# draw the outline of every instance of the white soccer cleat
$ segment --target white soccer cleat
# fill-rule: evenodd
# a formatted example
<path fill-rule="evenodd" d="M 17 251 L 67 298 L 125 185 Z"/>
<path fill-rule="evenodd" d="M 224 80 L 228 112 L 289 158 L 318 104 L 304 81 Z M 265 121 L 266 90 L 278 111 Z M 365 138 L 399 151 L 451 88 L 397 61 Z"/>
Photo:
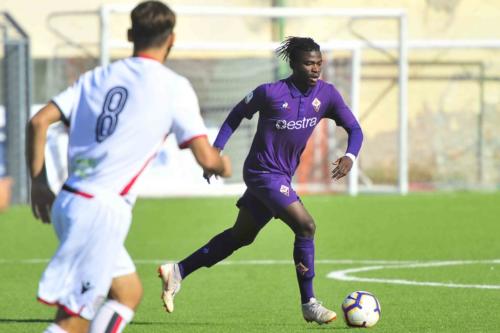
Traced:
<path fill-rule="evenodd" d="M 324 307 L 321 302 L 312 297 L 307 304 L 302 304 L 302 311 L 304 319 L 308 322 L 315 322 L 319 324 L 326 324 L 331 322 L 337 318 L 336 313 Z"/>
<path fill-rule="evenodd" d="M 179 291 L 181 287 L 181 278 L 179 269 L 178 264 L 167 263 L 158 267 L 159 276 L 162 280 L 162 287 L 163 289 L 161 298 L 162 298 L 166 311 L 170 313 L 174 311 L 174 297 Z"/>

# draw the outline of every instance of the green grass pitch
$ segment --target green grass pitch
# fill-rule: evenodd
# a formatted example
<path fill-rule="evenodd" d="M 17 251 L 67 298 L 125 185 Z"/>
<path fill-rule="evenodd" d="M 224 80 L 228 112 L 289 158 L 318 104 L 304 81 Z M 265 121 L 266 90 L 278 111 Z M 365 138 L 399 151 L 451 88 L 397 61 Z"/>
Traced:
<path fill-rule="evenodd" d="M 160 283 L 156 275 L 157 264 L 162 260 L 178 260 L 191 253 L 217 233 L 232 225 L 238 210 L 233 206 L 237 198 L 207 198 L 139 200 L 134 210 L 134 221 L 126 244 L 135 261 L 145 289 L 143 302 L 125 332 L 313 332 L 318 331 L 351 332 L 342 319 L 340 306 L 343 298 L 353 290 L 369 290 L 379 298 L 382 308 L 381 320 L 370 332 L 500 332 L 500 193 L 443 193 L 439 194 L 413 194 L 405 197 L 393 196 L 363 196 L 352 198 L 340 195 L 326 196 L 306 196 L 302 199 L 317 223 L 315 288 L 317 297 L 339 314 L 339 318 L 329 325 L 308 324 L 302 319 L 294 268 L 291 262 L 293 234 L 279 219 L 270 222 L 251 246 L 241 249 L 223 263 L 210 269 L 203 268 L 186 279 L 176 299 L 176 311 L 172 314 L 165 314 L 160 299 Z M 34 220 L 28 207 L 14 207 L 0 216 L 0 332 L 41 332 L 52 319 L 55 310 L 34 301 L 38 280 L 48 258 L 54 253 L 57 244 L 52 228 Z M 331 271 L 361 269 L 346 276 L 356 278 L 349 281 L 326 278 Z M 408 284 L 395 284 L 388 280 L 405 280 Z M 372 270 L 362 269 L 370 266 L 379 266 Z M 265 260 L 276 260 L 266 264 Z"/>

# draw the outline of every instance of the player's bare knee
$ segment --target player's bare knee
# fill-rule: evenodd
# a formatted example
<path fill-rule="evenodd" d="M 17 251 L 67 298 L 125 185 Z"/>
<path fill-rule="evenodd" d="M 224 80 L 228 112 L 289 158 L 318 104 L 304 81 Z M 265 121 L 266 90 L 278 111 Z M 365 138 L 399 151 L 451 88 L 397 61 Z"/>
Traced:
<path fill-rule="evenodd" d="M 130 297 L 130 301 L 134 303 L 136 305 L 130 307 L 134 309 L 138 306 L 141 301 L 142 300 L 144 291 L 141 283 L 138 280 L 138 282 L 134 287 L 133 291 L 131 291 Z"/>
<path fill-rule="evenodd" d="M 137 284 L 132 288 L 130 290 L 125 296 L 123 300 L 119 302 L 134 310 L 136 310 L 140 303 L 142 299 L 143 295 L 143 288 L 141 283 L 140 282 Z"/>
<path fill-rule="evenodd" d="M 77 333 L 87 333 L 89 325 L 89 321 L 81 317 L 68 314 L 66 311 L 61 308 L 58 308 L 54 322 L 60 327 L 68 332 Z"/>
<path fill-rule="evenodd" d="M 233 227 L 232 230 L 232 236 L 233 238 L 237 243 L 240 247 L 247 246 L 253 243 L 258 233 L 258 231 Z"/>
<path fill-rule="evenodd" d="M 315 233 L 316 229 L 316 224 L 315 226 L 314 220 L 310 219 L 307 220 L 299 222 L 299 226 L 297 234 L 298 236 L 310 238 L 314 238 Z"/>
<path fill-rule="evenodd" d="M 109 297 L 126 306 L 134 310 L 137 308 L 141 301 L 143 296 L 143 288 L 141 283 L 136 273 L 115 279 L 110 290 Z"/>
<path fill-rule="evenodd" d="M 236 230 L 233 229 L 233 234 L 232 234 L 234 242 L 240 247 L 247 246 L 251 244 L 254 240 L 256 235 L 250 234 L 249 233 L 235 232 Z"/>
<path fill-rule="evenodd" d="M 249 235 L 240 239 L 239 242 L 241 246 L 247 246 L 251 244 L 252 244 L 255 239 L 255 235 Z"/>

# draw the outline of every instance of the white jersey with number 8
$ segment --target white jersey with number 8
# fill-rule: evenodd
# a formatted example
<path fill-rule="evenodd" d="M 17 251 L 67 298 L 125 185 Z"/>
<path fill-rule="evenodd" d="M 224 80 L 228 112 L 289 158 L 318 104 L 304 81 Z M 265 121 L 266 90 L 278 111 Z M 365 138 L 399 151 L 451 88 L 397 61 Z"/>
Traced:
<path fill-rule="evenodd" d="M 52 222 L 61 244 L 45 270 L 39 283 L 38 298 L 41 302 L 62 307 L 68 313 L 92 320 L 102 301 L 106 298 L 113 278 L 135 272 L 135 265 L 123 244 L 131 223 L 131 188 L 138 176 L 169 133 L 174 133 L 181 147 L 188 145 L 191 139 L 206 134 L 195 93 L 187 80 L 152 59 L 135 57 L 118 61 L 105 68 L 97 68 L 82 75 L 76 83 L 53 99 L 70 128 L 68 153 L 69 177 L 53 205 Z"/>
<path fill-rule="evenodd" d="M 193 138 L 206 135 L 206 128 L 201 117 L 197 98 L 188 80 L 167 68 L 160 63 L 151 59 L 139 57 L 130 57 L 116 62 L 105 68 L 99 67 L 82 75 L 72 86 L 53 98 L 52 102 L 58 106 L 69 129 L 68 169 L 69 175 L 66 184 L 78 190 L 90 192 L 97 187 L 123 196 L 128 195 L 136 179 L 152 158 L 168 134 L 173 133 L 181 148 L 185 148 Z"/>

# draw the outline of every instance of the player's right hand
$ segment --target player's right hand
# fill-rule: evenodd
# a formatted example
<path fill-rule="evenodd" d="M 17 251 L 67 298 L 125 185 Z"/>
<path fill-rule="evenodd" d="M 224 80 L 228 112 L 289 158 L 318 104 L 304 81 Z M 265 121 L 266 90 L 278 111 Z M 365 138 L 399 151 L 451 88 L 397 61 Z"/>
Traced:
<path fill-rule="evenodd" d="M 33 214 L 36 219 L 41 219 L 43 223 L 50 223 L 50 214 L 52 205 L 55 199 L 55 195 L 54 194 L 46 183 L 37 182 L 33 182 L 31 189 L 31 205 Z"/>
<path fill-rule="evenodd" d="M 203 177 L 210 185 L 210 179 L 213 175 L 217 180 L 218 176 L 220 176 L 226 178 L 231 177 L 232 173 L 232 165 L 230 160 L 229 157 L 224 155 L 225 156 L 221 156 L 221 159 L 223 167 L 223 171 L 219 174 L 214 174 L 213 172 L 206 170 L 205 169 L 203 173 Z"/>

